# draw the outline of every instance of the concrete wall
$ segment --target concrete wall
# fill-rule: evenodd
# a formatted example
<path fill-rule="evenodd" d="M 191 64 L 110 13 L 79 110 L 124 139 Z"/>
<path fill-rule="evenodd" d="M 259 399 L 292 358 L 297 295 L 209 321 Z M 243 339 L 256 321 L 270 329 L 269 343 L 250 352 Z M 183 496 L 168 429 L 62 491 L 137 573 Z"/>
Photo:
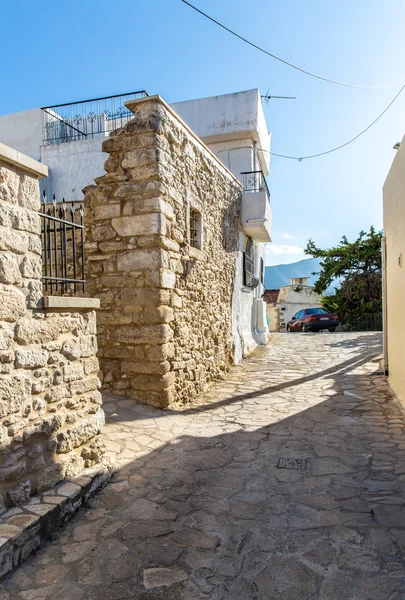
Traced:
<path fill-rule="evenodd" d="M 51 487 L 63 479 L 78 474 L 84 467 L 93 465 L 101 459 L 104 447 L 97 438 L 104 422 L 104 414 L 101 408 L 101 396 L 98 390 L 98 370 L 96 332 L 96 319 L 94 310 L 58 310 L 42 309 L 42 259 L 39 187 L 37 178 L 46 175 L 46 167 L 0 143 L 0 506 L 18 505 L 27 501 L 31 495 Z"/>
<path fill-rule="evenodd" d="M 396 394 L 405 402 L 405 352 L 404 348 L 405 332 L 405 322 L 402 315 L 404 309 L 405 287 L 405 136 L 394 160 L 383 188 L 383 207 L 384 233 L 386 241 L 387 322 L 386 326 L 388 359 L 389 381 Z"/>

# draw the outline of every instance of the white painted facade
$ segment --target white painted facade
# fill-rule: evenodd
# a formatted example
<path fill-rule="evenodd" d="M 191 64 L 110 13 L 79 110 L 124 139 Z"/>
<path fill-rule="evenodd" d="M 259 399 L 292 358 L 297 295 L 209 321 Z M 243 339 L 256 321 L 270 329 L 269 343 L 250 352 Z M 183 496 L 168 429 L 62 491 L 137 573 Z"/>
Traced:
<path fill-rule="evenodd" d="M 270 137 L 267 128 L 259 90 L 255 89 L 236 93 L 175 103 L 170 106 L 200 138 L 231 172 L 242 182 L 242 172 L 262 171 L 265 176 L 269 175 L 270 161 Z M 102 142 L 109 134 L 99 134 L 93 138 L 61 143 L 42 143 L 42 112 L 40 108 L 0 117 L 0 141 L 49 166 L 49 177 L 42 185 L 48 194 L 55 194 L 58 199 L 79 200 L 83 198 L 82 189 L 104 174 L 104 164 L 108 155 L 102 152 Z M 263 192 L 252 192 L 243 194 L 239 249 L 233 297 L 233 321 L 232 326 L 235 350 L 235 361 L 238 362 L 258 344 L 266 344 L 268 337 L 266 306 L 261 297 L 264 292 L 260 274 L 260 262 L 264 255 L 265 242 L 271 241 L 271 211 L 269 197 Z M 254 243 L 255 273 L 260 284 L 253 290 L 243 287 L 243 256 L 249 234 Z"/>
<path fill-rule="evenodd" d="M 384 317 L 384 354 L 385 362 L 384 369 L 388 371 L 390 385 L 401 400 L 405 404 L 405 352 L 404 348 L 405 330 L 405 322 L 402 316 L 405 293 L 405 136 L 404 136 L 394 159 L 383 188 L 383 216 L 385 243 L 383 279 L 384 283 L 383 289 Z"/>
<path fill-rule="evenodd" d="M 322 307 L 321 302 L 321 296 L 314 291 L 314 287 L 308 285 L 308 278 L 293 278 L 290 285 L 281 287 L 276 306 L 279 312 L 279 326 L 281 331 L 285 330 L 287 324 L 298 311 L 309 308 L 318 308 Z"/>

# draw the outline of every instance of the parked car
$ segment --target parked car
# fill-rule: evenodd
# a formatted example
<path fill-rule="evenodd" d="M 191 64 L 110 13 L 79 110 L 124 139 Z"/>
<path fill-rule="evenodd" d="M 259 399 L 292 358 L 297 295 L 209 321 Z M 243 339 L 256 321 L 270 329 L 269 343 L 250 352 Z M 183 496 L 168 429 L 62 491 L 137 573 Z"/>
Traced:
<path fill-rule="evenodd" d="M 327 329 L 331 332 L 334 332 L 339 324 L 339 318 L 337 314 L 333 314 L 321 308 L 308 308 L 297 312 L 287 324 L 287 331 L 301 331 L 305 332 L 310 331 L 318 331 Z"/>

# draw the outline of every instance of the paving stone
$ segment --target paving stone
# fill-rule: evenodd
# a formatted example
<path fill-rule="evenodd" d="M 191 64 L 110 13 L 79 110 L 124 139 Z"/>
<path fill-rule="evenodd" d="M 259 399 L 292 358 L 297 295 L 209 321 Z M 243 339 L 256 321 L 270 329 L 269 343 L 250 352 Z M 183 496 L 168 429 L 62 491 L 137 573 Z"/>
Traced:
<path fill-rule="evenodd" d="M 117 454 L 121 467 L 109 486 L 80 510 L 59 538 L 26 562 L 24 575 L 12 574 L 2 582 L 7 600 L 67 599 L 72 600 L 209 600 L 405 600 L 405 458 L 402 434 L 403 410 L 384 379 L 368 375 L 379 365 L 366 361 L 382 340 L 379 333 L 315 334 L 274 334 L 268 348 L 261 348 L 194 402 L 163 412 L 109 395 L 110 416 L 104 432 L 112 456 Z M 306 470 L 277 468 L 278 458 L 306 460 Z M 5 546 L 10 528 L 21 512 L 0 523 Z M 75 493 L 75 483 L 68 482 L 61 499 Z M 45 503 L 57 505 L 54 492 L 42 496 Z"/>
<path fill-rule="evenodd" d="M 143 576 L 143 582 L 146 589 L 153 589 L 159 587 L 166 586 L 170 586 L 175 583 L 186 580 L 188 576 L 186 572 L 180 569 L 158 568 L 152 568 L 144 571 Z"/>

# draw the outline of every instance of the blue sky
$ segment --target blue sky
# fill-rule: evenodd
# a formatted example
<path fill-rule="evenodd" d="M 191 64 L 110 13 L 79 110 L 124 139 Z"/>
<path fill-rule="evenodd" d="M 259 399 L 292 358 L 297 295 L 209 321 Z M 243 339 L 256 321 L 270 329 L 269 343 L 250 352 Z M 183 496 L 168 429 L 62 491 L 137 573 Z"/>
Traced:
<path fill-rule="evenodd" d="M 41 106 L 142 89 L 161 95 L 169 102 L 254 88 L 276 95 L 297 96 L 295 101 L 271 100 L 265 110 L 274 152 L 297 155 L 312 154 L 343 143 L 368 125 L 386 107 L 402 84 L 378 90 L 358 90 L 340 87 L 316 80 L 289 68 L 249 47 L 200 16 L 178 0 L 125 0 L 115 3 L 105 1 L 71 0 L 68 4 L 45 0 L 22 0 L 2 5 L 2 31 L 0 47 L 3 58 L 1 79 L 0 114 Z M 271 52 L 320 75 L 359 85 L 378 85 L 405 77 L 405 3 L 401 0 L 342 0 L 338 3 L 322 0 L 248 0 L 193 0 L 199 8 Z M 311 236 L 321 247 L 337 243 L 344 233 L 350 239 L 371 225 L 382 228 L 381 189 L 394 155 L 392 147 L 405 133 L 405 92 L 376 126 L 351 146 L 325 157 L 301 162 L 272 158 L 269 184 L 272 196 L 274 241 L 267 254 L 267 264 L 289 263 L 302 258 L 301 250 Z"/>

